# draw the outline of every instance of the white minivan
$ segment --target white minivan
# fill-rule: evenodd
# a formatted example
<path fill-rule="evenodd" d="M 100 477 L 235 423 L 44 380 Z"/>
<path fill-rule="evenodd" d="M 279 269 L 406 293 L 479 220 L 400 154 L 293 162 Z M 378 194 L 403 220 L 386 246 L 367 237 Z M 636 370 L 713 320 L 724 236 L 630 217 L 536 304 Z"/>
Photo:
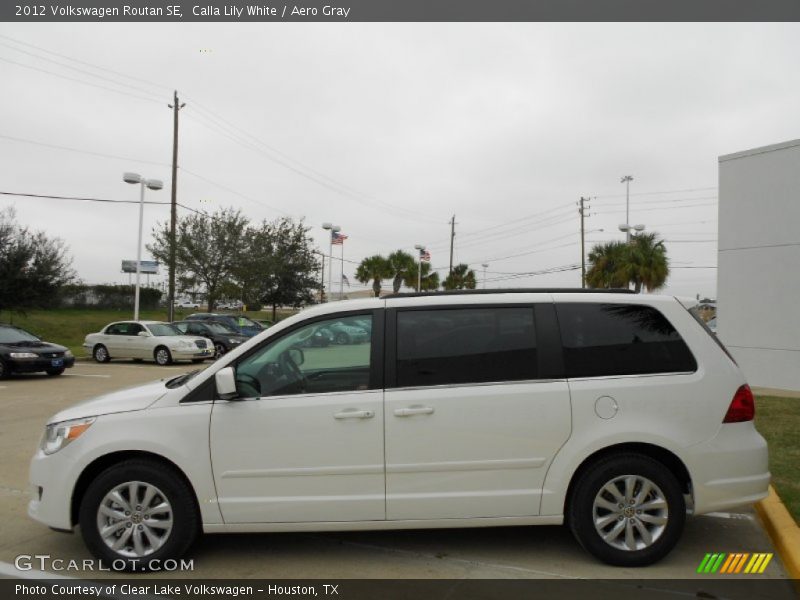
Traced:
<path fill-rule="evenodd" d="M 679 300 L 666 296 L 572 290 L 484 290 L 465 293 L 401 294 L 381 299 L 343 301 L 313 307 L 266 330 L 201 371 L 102 396 L 52 416 L 31 465 L 30 516 L 57 530 L 71 531 L 78 524 L 88 548 L 105 562 L 135 571 L 184 554 L 198 533 L 355 530 L 567 524 L 583 547 L 607 564 L 645 566 L 665 556 L 677 542 L 687 515 L 723 510 L 765 498 L 770 478 L 766 443 L 753 426 L 754 400 L 743 374 L 721 344 Z M 369 332 L 365 340 L 345 345 L 317 345 L 315 332 L 333 323 L 351 324 Z"/>

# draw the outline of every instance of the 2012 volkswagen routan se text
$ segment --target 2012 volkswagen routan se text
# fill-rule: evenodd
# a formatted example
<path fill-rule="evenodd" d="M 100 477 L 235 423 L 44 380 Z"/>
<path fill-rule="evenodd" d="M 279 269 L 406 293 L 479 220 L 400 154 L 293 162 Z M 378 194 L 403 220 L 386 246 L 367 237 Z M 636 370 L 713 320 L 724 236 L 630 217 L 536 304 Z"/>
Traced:
<path fill-rule="evenodd" d="M 319 305 L 273 326 L 200 371 L 99 397 L 51 417 L 30 468 L 33 493 L 28 514 L 53 528 L 70 532 L 78 524 L 89 550 L 108 563 L 135 569 L 185 553 L 198 532 L 263 532 L 501 526 L 567 523 L 584 549 L 610 565 L 647 566 L 666 555 L 678 540 L 687 515 L 722 510 L 759 500 L 766 496 L 769 478 L 766 443 L 753 426 L 754 401 L 742 373 L 719 341 L 674 297 L 635 294 L 520 290 L 507 292 L 411 295 Z M 330 323 L 368 324 L 369 338 L 359 343 L 318 347 L 303 343 L 320 327 Z"/>

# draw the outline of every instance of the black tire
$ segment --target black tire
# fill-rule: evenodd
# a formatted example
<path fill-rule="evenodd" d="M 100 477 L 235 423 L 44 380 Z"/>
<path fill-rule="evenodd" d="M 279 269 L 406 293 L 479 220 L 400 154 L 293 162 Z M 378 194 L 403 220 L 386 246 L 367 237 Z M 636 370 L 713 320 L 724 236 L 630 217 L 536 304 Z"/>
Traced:
<path fill-rule="evenodd" d="M 228 350 L 224 344 L 218 342 L 214 344 L 215 353 L 214 355 L 214 359 L 217 359 L 224 355 Z"/>
<path fill-rule="evenodd" d="M 93 350 L 93 357 L 97 363 L 105 363 L 110 361 L 110 355 L 106 347 L 101 344 L 97 344 Z"/>
<path fill-rule="evenodd" d="M 345 345 L 350 343 L 350 338 L 348 334 L 344 332 L 340 332 L 336 334 L 335 338 L 335 342 L 340 345 Z"/>
<path fill-rule="evenodd" d="M 61 367 L 63 368 L 51 369 L 46 370 L 46 374 L 49 376 L 58 376 L 62 374 L 65 370 L 65 368 Z"/>
<path fill-rule="evenodd" d="M 173 360 L 169 349 L 164 346 L 158 346 L 154 351 L 154 359 L 157 364 L 161 366 L 166 366 L 172 364 Z"/>
<path fill-rule="evenodd" d="M 630 567 L 645 566 L 656 562 L 668 554 L 677 543 L 685 523 L 686 509 L 681 485 L 671 471 L 661 463 L 647 456 L 632 453 L 613 455 L 602 459 L 584 469 L 575 483 L 569 502 L 567 518 L 571 530 L 583 548 L 605 563 L 617 566 Z M 609 534 L 619 531 L 610 542 L 604 540 L 600 533 Z M 629 495 L 626 486 L 633 480 L 632 490 Z M 610 484 L 620 497 L 614 499 Z M 648 483 L 653 485 L 649 492 L 643 489 Z M 595 525 L 595 518 L 601 525 L 599 532 Z M 649 546 L 645 535 L 649 535 L 651 539 Z M 595 507 L 596 499 L 601 505 Z"/>
<path fill-rule="evenodd" d="M 132 459 L 110 466 L 91 482 L 82 499 L 79 511 L 79 523 L 84 542 L 93 555 L 115 569 L 130 571 L 147 571 L 152 560 L 162 564 L 165 559 L 177 559 L 183 556 L 195 539 L 200 529 L 198 512 L 193 492 L 182 476 L 172 468 L 159 462 L 142 459 Z M 156 487 L 160 495 L 154 496 L 154 503 L 164 499 L 172 510 L 168 514 L 172 520 L 171 530 L 166 533 L 164 544 L 149 553 L 139 556 L 128 556 L 113 549 L 103 540 L 99 530 L 99 512 L 104 499 L 116 486 L 124 486 L 127 482 Z M 147 507 L 139 512 L 131 505 L 130 527 L 120 529 L 120 538 L 128 528 L 135 534 L 135 529 L 143 527 L 134 523 L 142 523 L 141 518 Z M 147 549 L 152 550 L 149 540 L 140 533 Z M 150 531 L 164 531 L 153 527 Z M 128 533 L 128 541 L 134 536 Z"/>
<path fill-rule="evenodd" d="M 0 361 L 0 380 L 7 378 L 10 374 L 10 370 L 2 360 L 1 358 Z"/>

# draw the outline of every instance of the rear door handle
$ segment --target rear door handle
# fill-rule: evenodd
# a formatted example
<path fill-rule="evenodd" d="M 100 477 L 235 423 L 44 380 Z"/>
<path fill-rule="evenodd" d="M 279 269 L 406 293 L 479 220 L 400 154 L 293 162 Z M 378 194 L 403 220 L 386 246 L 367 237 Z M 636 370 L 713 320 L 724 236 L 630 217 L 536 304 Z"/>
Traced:
<path fill-rule="evenodd" d="M 410 407 L 408 408 L 403 408 L 394 410 L 394 415 L 400 417 L 404 417 L 417 415 L 432 414 L 434 413 L 434 408 L 430 407 Z"/>
<path fill-rule="evenodd" d="M 374 412 L 367 410 L 346 410 L 334 414 L 334 419 L 343 419 L 354 418 L 365 419 L 374 417 Z"/>

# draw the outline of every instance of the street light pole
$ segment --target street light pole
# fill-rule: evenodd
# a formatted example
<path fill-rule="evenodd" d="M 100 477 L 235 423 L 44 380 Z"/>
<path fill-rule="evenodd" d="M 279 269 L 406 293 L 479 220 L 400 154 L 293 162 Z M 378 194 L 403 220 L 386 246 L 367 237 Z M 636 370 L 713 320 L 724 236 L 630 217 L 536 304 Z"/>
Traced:
<path fill-rule="evenodd" d="M 140 185 L 139 220 L 137 246 L 136 274 L 135 283 L 134 314 L 134 320 L 139 321 L 140 297 L 141 252 L 143 221 L 143 212 L 145 191 L 145 187 L 155 191 L 162 189 L 163 183 L 159 180 L 152 179 L 148 180 L 136 173 L 127 172 L 123 174 L 123 180 L 127 183 Z"/>
<path fill-rule="evenodd" d="M 332 275 L 333 261 L 332 250 L 334 233 L 340 231 L 340 227 L 329 222 L 326 222 L 321 225 L 324 230 L 330 231 L 329 242 L 329 284 L 330 292 L 328 302 L 331 301 L 334 291 Z"/>
<path fill-rule="evenodd" d="M 631 175 L 627 175 L 622 177 L 621 182 L 626 184 L 626 224 L 630 225 L 629 212 L 629 185 L 633 178 Z M 626 234 L 626 242 L 630 242 L 631 235 L 629 230 Z"/>
<path fill-rule="evenodd" d="M 489 265 L 487 263 L 483 263 L 482 265 L 483 269 L 483 289 L 487 288 L 486 287 L 486 269 L 487 269 Z"/>
<path fill-rule="evenodd" d="M 418 257 L 418 278 L 417 293 L 421 292 L 421 287 L 422 255 L 425 247 L 419 244 L 414 246 L 417 251 Z"/>

